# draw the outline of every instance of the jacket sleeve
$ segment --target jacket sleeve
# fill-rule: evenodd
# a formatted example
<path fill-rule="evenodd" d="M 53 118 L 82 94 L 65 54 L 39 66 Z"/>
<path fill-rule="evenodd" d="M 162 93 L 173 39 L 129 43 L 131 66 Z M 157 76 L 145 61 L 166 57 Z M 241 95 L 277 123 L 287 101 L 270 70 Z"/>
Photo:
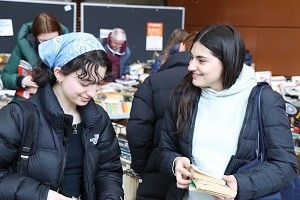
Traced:
<path fill-rule="evenodd" d="M 176 120 L 177 118 L 175 112 L 176 114 L 177 109 L 175 104 L 174 95 L 172 95 L 170 100 L 169 101 L 169 105 L 164 115 L 161 134 L 160 141 L 158 148 L 158 164 L 160 169 L 162 173 L 170 177 L 171 178 L 175 178 L 173 171 L 173 163 L 176 157 L 181 156 L 179 149 L 178 139 L 175 135 L 176 127 Z"/>
<path fill-rule="evenodd" d="M 101 123 L 105 124 L 100 132 L 99 143 L 97 144 L 99 161 L 98 168 L 98 172 L 96 180 L 96 186 L 98 193 L 98 200 L 107 199 L 123 199 L 124 193 L 122 187 L 122 181 L 123 173 L 122 166 L 120 158 L 121 153 L 117 137 L 113 127 L 107 114 L 108 113 L 104 113 L 104 118 Z"/>
<path fill-rule="evenodd" d="M 49 188 L 37 181 L 29 177 L 25 176 L 19 174 L 14 172 L 14 166 L 18 157 L 18 151 L 20 147 L 21 135 L 26 123 L 26 120 L 23 119 L 30 115 L 29 114 L 23 113 L 21 108 L 11 104 L 8 105 L 0 109 L 0 117 L 1 121 L 0 126 L 0 199 L 4 199 L 33 200 L 46 200 L 48 194 Z"/>
<path fill-rule="evenodd" d="M 137 174 L 142 174 L 145 169 L 150 155 L 153 148 L 154 130 L 155 121 L 155 117 L 153 105 L 153 96 L 150 82 L 148 77 L 139 87 L 134 96 L 130 113 L 130 117 L 127 124 L 126 129 L 126 135 L 128 142 L 130 150 L 131 156 L 131 167 Z"/>
<path fill-rule="evenodd" d="M 124 64 L 120 64 L 122 65 L 124 66 L 120 66 L 122 69 L 121 75 L 131 74 L 130 73 L 130 62 L 131 52 L 129 48 L 127 46 L 126 51 L 126 52 L 124 56 Z"/>
<path fill-rule="evenodd" d="M 291 134 L 289 121 L 285 111 L 285 102 L 281 95 L 271 90 L 272 89 L 263 89 L 261 107 L 262 105 L 263 127 L 265 131 L 266 151 L 266 157 L 267 161 L 265 161 L 261 164 L 242 174 L 235 174 L 238 184 L 238 199 L 250 199 L 260 197 L 267 194 L 279 191 L 292 182 L 297 175 L 297 159 L 295 155 L 293 139 Z"/>
<path fill-rule="evenodd" d="M 17 72 L 17 69 L 21 59 L 23 59 L 19 46 L 17 45 L 14 49 L 9 58 L 8 61 L 3 69 L 2 73 L 2 77 L 1 77 L 4 87 L 8 89 L 13 90 L 19 89 L 19 88 L 17 84 L 17 79 L 19 76 Z"/>

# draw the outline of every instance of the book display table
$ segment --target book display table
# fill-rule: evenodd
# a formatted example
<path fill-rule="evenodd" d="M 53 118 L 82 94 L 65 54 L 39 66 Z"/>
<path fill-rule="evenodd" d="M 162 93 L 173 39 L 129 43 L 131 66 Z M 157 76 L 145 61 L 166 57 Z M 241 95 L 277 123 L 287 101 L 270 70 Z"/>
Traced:
<path fill-rule="evenodd" d="M 97 103 L 103 107 L 107 112 L 112 120 L 117 119 L 128 119 L 132 103 L 133 95 L 136 90 L 137 89 L 133 87 L 128 85 L 124 85 L 119 83 L 112 82 L 110 83 L 104 84 L 98 92 L 94 99 L 96 103 Z"/>

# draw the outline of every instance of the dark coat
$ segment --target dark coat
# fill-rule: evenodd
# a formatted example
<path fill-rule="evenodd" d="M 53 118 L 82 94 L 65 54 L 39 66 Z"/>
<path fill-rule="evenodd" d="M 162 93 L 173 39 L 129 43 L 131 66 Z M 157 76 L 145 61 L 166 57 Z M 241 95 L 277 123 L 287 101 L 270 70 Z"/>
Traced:
<path fill-rule="evenodd" d="M 21 135 L 25 125 L 28 121 L 28 113 L 22 113 L 22 109 L 17 104 L 10 104 L 0 109 L 0 119 L 1 117 L 0 129 L 0 199 L 11 200 L 15 199 L 26 200 L 46 200 L 49 189 L 58 191 L 62 182 L 63 174 L 68 152 L 68 148 L 66 144 L 67 136 L 73 130 L 72 127 L 73 116 L 64 114 L 51 87 L 48 85 L 44 88 L 40 88 L 37 94 L 29 99 L 34 105 L 39 115 L 39 131 L 36 146 L 36 152 L 29 157 L 28 174 L 29 177 L 20 175 L 14 172 L 12 167 L 18 155 L 18 149 L 20 145 Z M 120 159 L 120 150 L 115 132 L 105 111 L 91 100 L 87 105 L 79 108 L 83 129 L 82 140 L 85 151 L 83 174 L 84 183 L 83 184 L 82 199 L 87 200 L 118 199 L 123 198 L 122 181 L 122 167 Z"/>
<path fill-rule="evenodd" d="M 236 177 L 238 185 L 238 193 L 236 199 L 243 200 L 255 198 L 280 190 L 293 181 L 297 174 L 297 160 L 294 151 L 294 146 L 290 128 L 290 124 L 286 115 L 285 108 L 285 102 L 280 94 L 274 91 L 269 87 L 263 89 L 261 100 L 263 121 L 264 121 L 263 128 L 265 129 L 266 149 L 266 157 L 269 162 L 265 162 L 261 165 L 256 167 L 244 174 L 236 174 L 237 169 L 255 158 L 255 147 L 258 128 L 257 121 L 257 108 L 255 100 L 256 87 L 255 86 L 250 95 L 243 124 L 239 138 L 237 151 L 228 166 L 225 172 L 226 176 L 231 174 Z M 162 172 L 167 175 L 173 180 L 171 188 L 166 199 L 171 200 L 181 200 L 185 190 L 176 187 L 176 180 L 172 170 L 174 159 L 179 156 L 183 156 L 191 159 L 192 153 L 192 145 L 193 129 L 185 132 L 189 135 L 178 137 L 171 133 L 175 131 L 175 121 L 177 113 L 177 104 L 170 100 L 170 106 L 165 114 L 159 147 L 159 157 L 158 161 Z M 194 108 L 194 118 L 196 114 L 197 108 Z M 178 98 L 173 95 L 173 100 Z"/>
<path fill-rule="evenodd" d="M 180 80 L 188 73 L 187 67 L 189 59 L 189 52 L 179 52 L 178 54 L 172 55 L 162 67 L 158 73 L 150 75 L 143 83 L 139 85 L 138 89 L 134 95 L 130 116 L 127 125 L 127 137 L 132 158 L 131 167 L 134 171 L 142 176 L 142 183 L 139 184 L 137 194 L 137 199 L 142 199 L 146 200 L 155 199 L 164 199 L 169 186 L 169 182 L 168 178 L 160 173 L 157 164 L 158 153 L 157 149 L 160 138 L 160 134 L 164 112 L 168 104 L 168 100 L 171 93 Z"/>

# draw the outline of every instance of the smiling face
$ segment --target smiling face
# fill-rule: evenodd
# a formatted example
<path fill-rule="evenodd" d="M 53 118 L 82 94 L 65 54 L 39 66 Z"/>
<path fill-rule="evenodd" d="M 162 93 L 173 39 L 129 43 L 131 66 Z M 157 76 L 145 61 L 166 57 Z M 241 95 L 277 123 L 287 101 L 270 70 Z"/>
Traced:
<path fill-rule="evenodd" d="M 192 47 L 191 52 L 191 59 L 189 63 L 188 69 L 191 73 L 192 71 L 192 76 L 193 80 L 192 81 L 193 85 L 194 85 L 201 88 L 208 87 L 213 89 L 217 91 L 219 91 L 223 90 L 222 76 L 223 72 L 223 67 L 220 60 L 212 54 L 212 52 L 207 48 L 199 42 L 195 42 Z"/>
<path fill-rule="evenodd" d="M 94 79 L 82 79 L 78 77 L 81 73 L 81 70 L 76 71 L 68 75 L 62 75 L 59 71 L 62 69 L 58 68 L 55 71 L 57 77 L 59 77 L 58 79 L 60 83 L 59 95 L 57 95 L 60 100 L 67 101 L 72 104 L 82 106 L 86 105 L 91 99 L 95 97 L 97 91 L 100 89 L 103 78 L 104 77 L 106 72 L 106 68 L 104 67 L 99 67 L 98 70 L 98 76 L 102 76 L 98 78 L 98 82 L 95 82 Z"/>

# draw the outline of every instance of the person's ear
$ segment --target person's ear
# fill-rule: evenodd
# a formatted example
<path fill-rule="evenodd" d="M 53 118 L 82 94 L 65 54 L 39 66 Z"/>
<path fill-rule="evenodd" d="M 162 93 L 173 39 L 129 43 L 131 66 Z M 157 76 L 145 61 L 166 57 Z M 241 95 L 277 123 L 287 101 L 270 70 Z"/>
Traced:
<path fill-rule="evenodd" d="M 60 67 L 55 67 L 54 70 L 55 71 L 53 71 L 58 83 L 61 84 L 63 80 L 64 75 L 62 74 L 61 69 Z"/>

